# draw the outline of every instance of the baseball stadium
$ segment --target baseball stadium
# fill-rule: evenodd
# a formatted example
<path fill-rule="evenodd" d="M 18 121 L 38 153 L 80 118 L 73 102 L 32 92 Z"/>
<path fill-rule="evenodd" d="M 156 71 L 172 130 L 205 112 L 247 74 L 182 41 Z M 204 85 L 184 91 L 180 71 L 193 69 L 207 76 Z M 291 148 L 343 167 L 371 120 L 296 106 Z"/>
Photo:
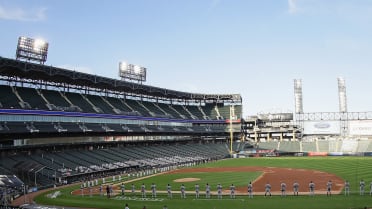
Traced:
<path fill-rule="evenodd" d="M 369 208 L 372 204 L 372 112 L 347 112 L 346 81 L 338 77 L 339 103 L 339 112 L 326 112 L 308 113 L 303 111 L 302 79 L 294 79 L 295 112 L 281 113 L 261 113 L 254 116 L 243 117 L 242 96 L 238 94 L 202 94 L 178 91 L 144 84 L 146 80 L 146 68 L 122 62 L 118 65 L 120 79 L 116 79 L 45 65 L 49 43 L 26 37 L 19 37 L 16 59 L 0 57 L 0 123 L 1 149 L 0 164 L 1 208 L 91 208 L 100 209 L 129 208 L 170 209 L 283 208 L 287 209 L 302 208 L 332 208 L 336 209 L 357 208 Z"/>

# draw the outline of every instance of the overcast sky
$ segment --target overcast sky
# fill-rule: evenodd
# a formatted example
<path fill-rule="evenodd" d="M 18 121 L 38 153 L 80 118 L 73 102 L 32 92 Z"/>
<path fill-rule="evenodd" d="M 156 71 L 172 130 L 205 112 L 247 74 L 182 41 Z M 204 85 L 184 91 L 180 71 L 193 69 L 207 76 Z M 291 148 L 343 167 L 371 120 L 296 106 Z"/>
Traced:
<path fill-rule="evenodd" d="M 18 36 L 25 36 L 44 39 L 50 43 L 47 64 L 118 79 L 118 62 L 123 61 L 144 66 L 148 69 L 147 84 L 160 87 L 189 92 L 213 94 L 222 93 L 239 93 L 243 96 L 244 116 L 251 115 L 262 112 L 294 112 L 293 79 L 298 78 L 303 80 L 304 112 L 338 112 L 337 77 L 345 78 L 349 111 L 365 111 L 372 110 L 372 69 L 372 1 L 368 0 L 186 0 L 66 0 L 59 1 L 41 0 L 0 0 L 0 56 L 14 58 Z"/>

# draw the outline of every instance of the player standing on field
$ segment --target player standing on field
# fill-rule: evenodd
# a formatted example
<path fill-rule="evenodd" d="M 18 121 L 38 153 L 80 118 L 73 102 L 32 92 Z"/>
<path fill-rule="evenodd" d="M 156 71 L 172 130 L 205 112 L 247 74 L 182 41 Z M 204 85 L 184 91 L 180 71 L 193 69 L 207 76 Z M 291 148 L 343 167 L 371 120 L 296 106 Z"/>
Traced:
<path fill-rule="evenodd" d="M 265 197 L 266 197 L 268 193 L 270 197 L 271 195 L 271 184 L 268 182 L 265 186 Z"/>
<path fill-rule="evenodd" d="M 345 188 L 345 196 L 349 196 L 350 192 L 350 184 L 348 180 L 346 180 L 344 184 Z"/>
<path fill-rule="evenodd" d="M 332 182 L 333 181 L 329 180 L 326 185 L 327 189 L 327 197 L 328 195 L 331 196 Z"/>
<path fill-rule="evenodd" d="M 299 188 L 299 184 L 296 180 L 293 185 L 293 188 L 294 196 L 298 196 Z"/>
<path fill-rule="evenodd" d="M 234 184 L 231 184 L 230 189 L 230 198 L 235 198 L 235 188 Z"/>
<path fill-rule="evenodd" d="M 207 182 L 206 187 L 206 198 L 208 198 L 209 200 L 210 196 L 210 186 Z"/>
<path fill-rule="evenodd" d="M 281 192 L 281 196 L 284 197 L 286 196 L 286 183 L 284 182 L 282 182 L 280 186 L 281 188 L 280 187 Z"/>
<path fill-rule="evenodd" d="M 222 187 L 220 183 L 219 185 L 218 183 L 217 188 L 218 199 L 222 199 Z"/>
<path fill-rule="evenodd" d="M 181 186 L 181 198 L 186 198 L 185 187 L 183 183 Z"/>
<path fill-rule="evenodd" d="M 196 184 L 195 187 L 195 196 L 198 200 L 199 196 L 199 184 Z"/>
<path fill-rule="evenodd" d="M 121 185 L 121 191 L 123 197 L 125 194 L 125 186 L 123 182 Z"/>
<path fill-rule="evenodd" d="M 141 186 L 141 192 L 142 198 L 146 198 L 146 194 L 144 182 Z"/>
<path fill-rule="evenodd" d="M 310 181 L 309 186 L 309 194 L 310 196 L 314 196 L 315 194 L 315 183 L 312 181 Z"/>
<path fill-rule="evenodd" d="M 131 188 L 132 196 L 135 196 L 135 186 L 132 182 Z"/>
<path fill-rule="evenodd" d="M 365 189 L 364 191 L 365 183 L 363 179 L 360 181 L 360 195 L 364 195 L 364 193 Z"/>
<path fill-rule="evenodd" d="M 253 186 L 251 182 L 249 182 L 248 187 L 248 192 L 249 198 L 253 198 Z"/>
<path fill-rule="evenodd" d="M 153 182 L 151 186 L 152 194 L 152 198 L 156 198 L 156 186 Z"/>
<path fill-rule="evenodd" d="M 172 193 L 170 184 L 168 182 L 167 189 L 168 198 L 172 198 Z"/>

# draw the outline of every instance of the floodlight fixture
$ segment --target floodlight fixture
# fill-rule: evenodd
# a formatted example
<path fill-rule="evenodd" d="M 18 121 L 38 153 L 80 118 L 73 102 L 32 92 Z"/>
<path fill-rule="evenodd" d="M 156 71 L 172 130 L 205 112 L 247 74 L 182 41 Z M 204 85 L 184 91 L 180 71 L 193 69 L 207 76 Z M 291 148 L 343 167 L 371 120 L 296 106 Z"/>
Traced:
<path fill-rule="evenodd" d="M 124 80 L 130 80 L 137 81 L 141 83 L 146 81 L 146 73 L 147 69 L 144 67 L 137 65 L 131 64 L 127 64 L 129 63 L 122 61 L 124 62 L 119 62 L 119 77 L 120 77 Z"/>
<path fill-rule="evenodd" d="M 18 60 L 22 60 L 39 62 L 40 64 L 44 64 L 47 58 L 48 49 L 49 43 L 41 39 L 35 39 L 22 36 L 18 38 L 18 43 L 16 53 L 16 59 Z"/>

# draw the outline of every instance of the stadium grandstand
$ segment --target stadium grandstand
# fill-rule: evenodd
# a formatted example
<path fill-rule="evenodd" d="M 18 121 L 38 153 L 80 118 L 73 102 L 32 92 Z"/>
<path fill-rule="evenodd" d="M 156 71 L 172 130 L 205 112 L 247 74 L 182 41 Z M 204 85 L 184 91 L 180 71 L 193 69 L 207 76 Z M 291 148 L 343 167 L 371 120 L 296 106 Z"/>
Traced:
<path fill-rule="evenodd" d="M 230 155 L 231 147 L 230 138 L 239 139 L 241 133 L 242 99 L 239 94 L 200 94 L 183 92 L 89 74 L 30 62 L 0 57 L 0 141 L 1 157 L 0 164 L 1 174 L 8 176 L 15 176 L 20 179 L 15 185 L 6 185 L 1 188 L 19 187 L 27 185 L 30 191 L 65 183 L 75 182 L 94 176 L 104 176 L 152 168 L 163 168 L 173 166 L 180 166 L 190 163 L 200 163 L 224 158 Z"/>
<path fill-rule="evenodd" d="M 337 78 L 339 92 L 339 112 L 312 112 L 308 113 L 303 111 L 302 92 L 302 82 L 299 78 L 294 80 L 295 107 L 295 112 L 269 112 L 247 117 L 243 122 L 242 129 L 245 136 L 246 142 L 242 143 L 236 151 L 242 156 L 267 156 L 290 155 L 300 155 L 325 156 L 329 155 L 336 156 L 352 155 L 363 156 L 372 156 L 372 112 L 347 112 L 346 87 L 344 78 Z"/>

